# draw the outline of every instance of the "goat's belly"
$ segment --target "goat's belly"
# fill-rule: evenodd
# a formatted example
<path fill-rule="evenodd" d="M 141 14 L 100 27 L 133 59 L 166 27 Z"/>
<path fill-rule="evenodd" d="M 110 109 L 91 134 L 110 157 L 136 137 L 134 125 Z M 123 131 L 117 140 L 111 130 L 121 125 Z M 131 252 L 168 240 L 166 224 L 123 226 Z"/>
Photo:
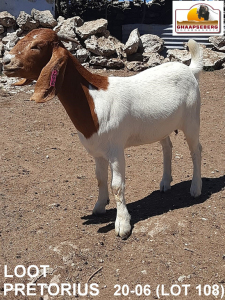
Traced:
<path fill-rule="evenodd" d="M 152 118 L 136 119 L 131 117 L 129 121 L 124 127 L 125 129 L 120 128 L 119 132 L 120 132 L 124 139 L 124 147 L 136 146 L 144 144 L 150 144 L 161 140 L 165 138 L 169 135 L 175 130 L 182 129 L 183 115 L 182 110 L 182 106 L 174 112 L 169 115 L 159 116 L 157 118 Z"/>
<path fill-rule="evenodd" d="M 137 146 L 145 144 L 150 144 L 161 140 L 165 138 L 173 132 L 176 128 L 172 127 L 164 130 L 157 130 L 157 129 L 153 131 L 150 128 L 148 131 L 147 127 L 145 130 L 141 131 L 138 133 L 134 133 L 132 134 L 128 137 L 124 146 L 126 148 L 133 146 Z"/>

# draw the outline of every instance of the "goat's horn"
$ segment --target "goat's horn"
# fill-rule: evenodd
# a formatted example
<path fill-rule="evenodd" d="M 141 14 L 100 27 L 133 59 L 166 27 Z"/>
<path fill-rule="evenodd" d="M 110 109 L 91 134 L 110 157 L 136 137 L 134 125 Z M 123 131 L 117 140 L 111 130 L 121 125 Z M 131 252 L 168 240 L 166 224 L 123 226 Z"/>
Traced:
<path fill-rule="evenodd" d="M 61 40 L 66 42 L 69 41 L 76 43 L 79 45 L 80 45 L 79 41 L 76 40 L 67 36 L 57 33 L 58 38 Z"/>

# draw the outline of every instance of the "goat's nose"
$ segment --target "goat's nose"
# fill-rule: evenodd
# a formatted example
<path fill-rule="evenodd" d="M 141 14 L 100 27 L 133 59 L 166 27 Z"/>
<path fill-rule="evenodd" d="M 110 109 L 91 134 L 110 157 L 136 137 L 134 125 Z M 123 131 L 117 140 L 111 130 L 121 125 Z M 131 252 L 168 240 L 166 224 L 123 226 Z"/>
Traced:
<path fill-rule="evenodd" d="M 3 58 L 3 64 L 6 65 L 10 63 L 12 58 L 16 56 L 14 55 L 12 55 L 8 53 L 9 54 L 6 54 Z"/>

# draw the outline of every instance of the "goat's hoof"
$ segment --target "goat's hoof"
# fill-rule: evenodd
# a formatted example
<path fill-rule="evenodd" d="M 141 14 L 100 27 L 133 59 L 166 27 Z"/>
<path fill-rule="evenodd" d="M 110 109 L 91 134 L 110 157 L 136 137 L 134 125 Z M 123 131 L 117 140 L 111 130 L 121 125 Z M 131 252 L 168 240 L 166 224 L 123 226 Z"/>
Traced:
<path fill-rule="evenodd" d="M 123 240 L 124 239 L 128 238 L 131 232 L 131 226 L 129 222 L 125 221 L 120 221 L 116 220 L 115 225 L 115 232 L 116 236 L 120 236 Z"/>
<path fill-rule="evenodd" d="M 190 193 L 192 197 L 196 198 L 200 196 L 201 195 L 201 191 L 202 187 L 201 184 L 195 185 L 197 184 L 192 184 L 191 186 Z"/>
<path fill-rule="evenodd" d="M 173 180 L 168 181 L 166 180 L 162 180 L 160 183 L 160 192 L 165 192 L 171 189 L 171 187 L 170 182 Z"/>
<path fill-rule="evenodd" d="M 191 190 L 190 189 L 190 193 L 193 198 L 196 198 L 200 196 L 201 194 L 201 190 L 198 191 L 194 190 L 195 191 Z"/>
<path fill-rule="evenodd" d="M 104 205 L 100 204 L 97 202 L 95 205 L 95 206 L 92 212 L 93 215 L 101 215 L 106 213 L 106 210 Z"/>

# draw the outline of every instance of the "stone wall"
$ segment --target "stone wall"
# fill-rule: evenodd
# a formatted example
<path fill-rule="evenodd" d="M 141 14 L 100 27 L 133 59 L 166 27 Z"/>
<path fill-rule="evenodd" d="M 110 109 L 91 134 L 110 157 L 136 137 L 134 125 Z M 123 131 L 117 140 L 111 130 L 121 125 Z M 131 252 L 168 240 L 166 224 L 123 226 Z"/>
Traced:
<path fill-rule="evenodd" d="M 144 4 L 144 1 L 139 0 L 119 2 L 120 1 L 96 1 L 92 0 L 87 1 L 67 0 L 56 0 L 56 13 L 66 18 L 75 16 L 79 15 L 83 20 L 88 21 L 95 20 L 100 18 L 104 18 L 108 20 L 108 28 L 113 36 L 114 36 L 120 40 L 122 40 L 122 25 L 127 24 L 135 24 L 139 23 L 148 24 L 172 24 L 172 0 L 154 0 L 150 3 Z"/>
<path fill-rule="evenodd" d="M 43 27 L 52 29 L 61 35 L 67 36 L 78 41 L 79 45 L 74 42 L 64 42 L 65 47 L 83 64 L 88 67 L 97 68 L 115 68 L 113 69 L 127 68 L 128 70 L 139 71 L 156 66 L 169 61 L 179 61 L 188 65 L 190 62 L 190 53 L 186 50 L 168 50 L 166 58 L 161 55 L 164 45 L 164 41 L 159 37 L 155 35 L 149 34 L 140 35 L 137 28 L 133 30 L 125 44 L 113 36 L 108 29 L 108 21 L 102 18 L 97 20 L 84 22 L 78 15 L 65 20 L 61 15 L 56 21 L 50 11 L 40 11 L 33 9 L 30 15 L 24 12 L 20 12 L 20 15 L 16 18 L 7 12 L 0 12 L 0 72 L 2 68 L 2 57 L 11 50 L 20 39 L 33 29 Z M 220 37 L 212 37 L 208 40 L 213 44 L 213 50 L 202 47 L 204 59 L 204 68 L 212 70 L 225 67 L 225 36 Z"/>

